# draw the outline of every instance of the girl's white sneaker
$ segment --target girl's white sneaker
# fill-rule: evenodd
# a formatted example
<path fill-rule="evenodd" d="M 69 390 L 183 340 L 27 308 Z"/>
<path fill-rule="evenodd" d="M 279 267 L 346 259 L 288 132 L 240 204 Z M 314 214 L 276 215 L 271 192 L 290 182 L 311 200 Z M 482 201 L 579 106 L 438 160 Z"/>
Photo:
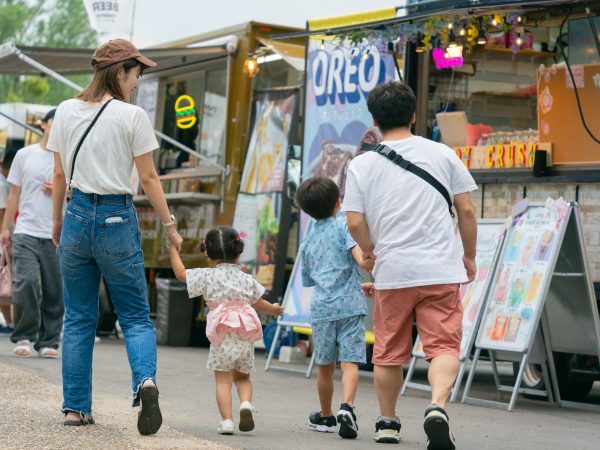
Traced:
<path fill-rule="evenodd" d="M 243 432 L 248 432 L 254 429 L 255 425 L 253 420 L 254 406 L 248 401 L 243 401 L 240 406 L 240 413 L 239 430 Z"/>
<path fill-rule="evenodd" d="M 234 432 L 234 424 L 232 420 L 222 420 L 219 425 L 217 432 L 218 434 L 227 435 L 232 435 Z"/>

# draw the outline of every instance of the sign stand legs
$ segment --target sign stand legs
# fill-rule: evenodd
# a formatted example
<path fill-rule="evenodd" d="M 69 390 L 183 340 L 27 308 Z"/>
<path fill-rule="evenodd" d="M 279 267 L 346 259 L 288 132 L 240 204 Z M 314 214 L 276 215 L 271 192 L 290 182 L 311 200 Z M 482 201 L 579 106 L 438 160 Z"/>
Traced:
<path fill-rule="evenodd" d="M 307 370 L 290 367 L 276 366 L 272 364 L 272 361 L 277 343 L 282 330 L 284 327 L 289 328 L 293 327 L 289 326 L 278 324 L 276 329 L 271 347 L 268 354 L 267 361 L 265 367 L 265 371 L 274 370 L 278 370 L 290 372 L 300 373 L 304 374 L 306 378 L 310 378 L 314 367 L 315 361 L 315 353 L 313 352 L 308 369 Z"/>
<path fill-rule="evenodd" d="M 543 343 L 541 334 L 538 330 L 538 335 L 532 348 L 524 353 L 517 362 L 519 363 L 519 368 L 514 385 L 502 385 L 498 371 L 496 351 L 488 349 L 494 382 L 499 395 L 502 396 L 503 391 L 511 393 L 510 401 L 508 403 L 499 401 L 495 401 L 469 397 L 469 393 L 475 372 L 476 366 L 481 354 L 481 348 L 477 348 L 475 354 L 470 372 L 466 383 L 465 388 L 461 402 L 483 406 L 491 406 L 496 407 L 510 411 L 514 410 L 517 399 L 519 393 L 525 393 L 530 395 L 543 396 L 547 396 L 550 403 L 554 403 L 554 397 L 551 387 L 552 386 L 549 374 L 544 343 Z M 521 387 L 523 376 L 529 362 L 541 365 L 545 389 L 530 389 Z M 510 361 L 511 357 L 510 353 L 501 353 L 501 359 Z"/>
<path fill-rule="evenodd" d="M 278 342 L 279 334 L 280 336 L 282 326 L 278 325 L 276 329 L 272 343 L 269 352 L 267 360 L 265 367 L 265 371 L 267 371 L 270 369 L 272 360 L 275 351 L 277 340 Z"/>

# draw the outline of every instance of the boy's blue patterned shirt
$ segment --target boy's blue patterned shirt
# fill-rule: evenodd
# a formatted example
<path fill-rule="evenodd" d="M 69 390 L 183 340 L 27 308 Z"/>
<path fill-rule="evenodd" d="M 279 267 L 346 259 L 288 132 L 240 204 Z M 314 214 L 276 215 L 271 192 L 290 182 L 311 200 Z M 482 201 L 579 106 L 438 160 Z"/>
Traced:
<path fill-rule="evenodd" d="M 347 225 L 341 223 L 334 217 L 317 221 L 302 241 L 300 247 L 300 256 L 302 260 L 302 281 L 304 287 L 315 286 L 311 301 L 311 323 L 331 321 L 359 315 L 366 315 L 366 301 L 361 287 L 358 266 L 351 253 L 352 248 L 357 245 L 348 232 Z"/>

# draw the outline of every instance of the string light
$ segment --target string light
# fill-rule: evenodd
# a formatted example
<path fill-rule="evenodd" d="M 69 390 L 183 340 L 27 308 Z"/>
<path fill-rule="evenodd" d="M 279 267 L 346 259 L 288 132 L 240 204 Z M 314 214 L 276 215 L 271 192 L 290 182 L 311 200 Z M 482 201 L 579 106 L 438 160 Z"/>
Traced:
<path fill-rule="evenodd" d="M 520 15 L 517 17 L 517 20 L 520 24 L 522 21 L 522 17 Z"/>
<path fill-rule="evenodd" d="M 252 52 L 248 52 L 248 58 L 244 61 L 243 72 L 251 78 L 260 72 L 260 68 L 257 62 L 257 55 L 253 54 Z"/>
<path fill-rule="evenodd" d="M 495 27 L 499 24 L 498 23 L 495 17 L 492 20 L 491 24 L 493 24 L 491 25 Z"/>
<path fill-rule="evenodd" d="M 523 41 L 521 37 L 521 33 L 517 33 L 516 44 L 516 45 L 520 47 L 523 43 Z"/>
<path fill-rule="evenodd" d="M 466 36 L 467 31 L 465 26 L 463 26 L 460 31 L 460 33 L 459 31 L 460 36 Z"/>
<path fill-rule="evenodd" d="M 320 46 L 321 50 L 324 50 L 325 46 L 325 41 L 323 40 L 325 39 L 321 40 L 321 42 Z"/>
<path fill-rule="evenodd" d="M 451 22 L 449 22 L 447 26 L 448 29 L 451 30 L 454 28 L 454 24 Z"/>
<path fill-rule="evenodd" d="M 368 60 L 370 52 L 370 49 L 367 49 L 365 53 L 363 55 L 363 60 Z"/>

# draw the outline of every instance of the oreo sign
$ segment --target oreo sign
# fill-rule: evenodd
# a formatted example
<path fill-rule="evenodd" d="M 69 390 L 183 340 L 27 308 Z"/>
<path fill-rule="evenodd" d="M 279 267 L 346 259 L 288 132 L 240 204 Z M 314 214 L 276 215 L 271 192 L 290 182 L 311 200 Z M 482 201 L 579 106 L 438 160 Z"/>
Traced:
<path fill-rule="evenodd" d="M 363 53 L 351 54 L 350 50 L 343 48 L 337 48 L 330 52 L 320 49 L 312 51 L 309 57 L 309 75 L 317 105 L 322 106 L 328 103 L 333 104 L 337 101 L 342 104 L 349 103 L 358 103 L 362 97 L 366 99 L 370 91 L 377 85 L 386 81 L 386 68 L 379 49 L 375 45 L 362 49 Z"/>

